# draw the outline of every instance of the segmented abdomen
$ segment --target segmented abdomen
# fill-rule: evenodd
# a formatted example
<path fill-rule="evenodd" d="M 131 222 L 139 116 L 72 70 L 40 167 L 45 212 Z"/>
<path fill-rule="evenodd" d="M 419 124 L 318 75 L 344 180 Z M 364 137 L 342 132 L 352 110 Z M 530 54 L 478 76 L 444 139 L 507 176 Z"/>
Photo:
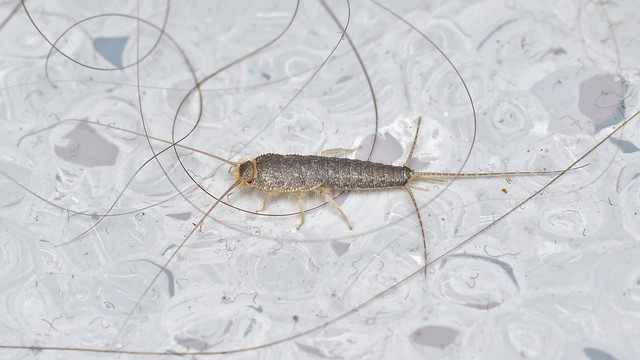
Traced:
<path fill-rule="evenodd" d="M 412 175 L 412 170 L 405 166 L 396 166 L 353 159 L 317 156 L 311 155 L 291 155 L 265 154 L 255 158 L 257 174 L 251 186 L 263 190 L 272 190 L 284 192 L 305 191 L 321 188 L 326 188 L 340 190 L 361 190 L 395 188 L 403 187 Z"/>

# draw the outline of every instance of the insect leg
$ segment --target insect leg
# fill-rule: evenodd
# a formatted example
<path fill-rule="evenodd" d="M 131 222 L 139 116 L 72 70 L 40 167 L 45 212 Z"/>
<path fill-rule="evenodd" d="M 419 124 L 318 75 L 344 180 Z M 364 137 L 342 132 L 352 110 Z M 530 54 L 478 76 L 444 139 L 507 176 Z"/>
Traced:
<path fill-rule="evenodd" d="M 412 183 L 411 183 L 407 185 L 414 189 L 422 191 L 430 191 L 430 189 L 425 187 L 418 186 Z"/>
<path fill-rule="evenodd" d="M 260 209 L 256 210 L 256 212 L 260 212 L 264 211 L 267 207 L 269 203 L 272 196 L 272 194 L 271 192 L 267 192 L 264 199 L 262 207 Z"/>
<path fill-rule="evenodd" d="M 357 150 L 359 148 L 352 148 L 354 149 L 348 148 L 334 148 L 330 149 L 327 149 L 321 152 L 320 156 L 327 157 L 334 157 L 339 154 L 342 154 L 351 153 Z"/>
<path fill-rule="evenodd" d="M 302 193 L 297 193 L 296 195 L 298 199 L 298 201 L 300 212 L 300 216 L 301 220 L 298 226 L 296 227 L 298 231 L 304 223 L 305 222 L 304 215 L 304 205 Z"/>
<path fill-rule="evenodd" d="M 423 223 L 419 209 L 416 201 L 410 186 L 406 185 L 405 184 L 405 189 L 406 189 L 410 197 L 416 211 L 416 213 L 420 227 L 422 240 L 423 240 L 424 258 L 425 265 L 424 270 L 425 268 L 425 278 L 427 274 L 427 246 Z"/>
<path fill-rule="evenodd" d="M 353 228 L 345 214 L 341 209 L 339 206 L 332 197 L 328 195 L 326 189 L 324 188 L 319 189 L 321 190 L 316 190 L 325 200 L 328 203 L 335 209 L 337 210 L 342 217 L 346 223 L 349 229 L 352 230 Z"/>
<path fill-rule="evenodd" d="M 415 183 L 419 181 L 424 181 L 434 183 L 445 183 L 448 181 L 443 179 L 439 179 L 423 176 L 417 175 L 416 177 L 415 173 L 414 173 L 407 183 L 407 185 L 415 189 L 423 191 L 429 191 L 429 189 L 427 188 L 421 187 L 416 185 Z"/>

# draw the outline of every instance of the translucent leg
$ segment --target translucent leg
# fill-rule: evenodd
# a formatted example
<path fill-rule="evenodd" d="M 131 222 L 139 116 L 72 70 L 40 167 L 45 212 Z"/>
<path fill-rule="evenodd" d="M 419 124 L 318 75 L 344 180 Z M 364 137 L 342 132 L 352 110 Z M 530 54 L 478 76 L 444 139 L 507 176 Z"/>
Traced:
<path fill-rule="evenodd" d="M 351 153 L 357 150 L 359 148 L 331 148 L 333 149 L 328 149 L 321 152 L 321 156 L 326 157 L 335 157 L 336 155 L 343 154 Z"/>
<path fill-rule="evenodd" d="M 270 201 L 272 194 L 271 196 L 271 192 L 267 192 L 263 202 L 263 206 L 259 209 L 255 211 L 257 212 L 261 212 L 264 211 L 267 207 Z"/>
<path fill-rule="evenodd" d="M 297 230 L 299 230 L 304 223 L 305 222 L 304 215 L 304 204 L 303 200 L 302 195 L 297 195 L 298 197 L 298 201 L 300 212 L 300 221 L 299 225 L 296 226 Z"/>
<path fill-rule="evenodd" d="M 337 210 L 342 217 L 346 223 L 349 229 L 352 230 L 353 228 L 344 212 L 341 209 L 331 196 L 328 195 L 325 190 L 321 190 L 317 192 L 333 207 L 333 208 Z"/>

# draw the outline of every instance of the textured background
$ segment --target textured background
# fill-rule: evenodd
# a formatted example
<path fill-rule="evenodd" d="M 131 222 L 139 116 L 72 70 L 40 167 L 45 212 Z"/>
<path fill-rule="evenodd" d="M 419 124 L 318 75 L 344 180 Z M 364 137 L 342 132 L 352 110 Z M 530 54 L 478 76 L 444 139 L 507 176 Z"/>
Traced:
<path fill-rule="evenodd" d="M 2 358 L 86 358 L 80 351 L 9 349 L 6 345 L 164 352 L 220 351 L 260 346 L 316 328 L 314 332 L 255 350 L 260 358 L 417 358 L 511 359 L 516 358 L 630 359 L 640 357 L 640 235 L 639 118 L 594 149 L 597 144 L 638 110 L 639 6 L 636 1 L 404 1 L 387 5 L 437 43 L 456 65 L 471 91 L 477 112 L 475 127 L 470 102 L 455 71 L 425 38 L 373 3 L 353 0 L 347 40 L 320 2 L 303 0 L 292 26 L 268 48 L 232 64 L 282 33 L 294 13 L 295 2 L 194 2 L 126 1 L 98 2 L 33 0 L 25 3 L 40 35 L 18 1 L 0 3 L 0 285 L 0 353 Z M 593 148 L 580 169 L 566 174 L 535 198 L 452 253 L 446 254 L 550 181 L 552 176 L 468 179 L 425 185 L 430 191 L 415 191 L 429 242 L 429 275 L 424 278 L 421 239 L 411 202 L 403 191 L 346 194 L 337 199 L 354 226 L 351 232 L 329 206 L 308 212 L 305 225 L 297 232 L 298 216 L 267 217 L 249 213 L 261 206 L 263 194 L 236 190 L 226 198 L 235 208 L 219 204 L 201 226 L 196 226 L 217 197 L 234 182 L 227 166 L 206 152 L 237 161 L 270 151 L 316 154 L 326 148 L 361 147 L 353 156 L 366 159 L 374 143 L 372 160 L 401 164 L 407 155 L 418 115 L 424 119 L 412 167 L 425 171 L 486 172 L 564 169 Z M 298 210 L 294 198 L 275 198 L 266 213 L 285 214 Z M 154 159 L 144 128 L 156 153 L 172 139 L 189 135 L 176 153 L 172 148 Z M 195 226 L 196 230 L 143 297 L 144 290 Z M 347 3 L 331 0 L 328 4 L 343 25 L 347 18 Z M 178 108 L 196 82 L 215 74 L 201 86 L 201 104 L 195 92 Z M 345 317 L 339 318 L 402 280 L 402 284 Z M 371 90 L 353 49 L 357 50 L 373 85 Z M 226 356 L 254 359 L 255 351 Z M 338 49 L 320 71 L 314 74 L 336 45 Z M 306 208 L 322 203 L 310 196 Z M 372 90 L 380 113 L 377 122 Z M 91 228 L 107 211 L 110 216 Z"/>

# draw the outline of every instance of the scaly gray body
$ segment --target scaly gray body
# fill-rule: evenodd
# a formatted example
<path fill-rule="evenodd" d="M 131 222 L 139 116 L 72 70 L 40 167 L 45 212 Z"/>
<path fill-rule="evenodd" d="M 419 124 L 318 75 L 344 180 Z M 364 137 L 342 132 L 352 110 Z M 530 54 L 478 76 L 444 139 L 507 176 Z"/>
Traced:
<path fill-rule="evenodd" d="M 255 177 L 251 183 L 253 188 L 269 191 L 289 192 L 308 191 L 322 188 L 340 190 L 366 190 L 396 188 L 403 188 L 414 172 L 406 166 L 397 166 L 353 159 L 307 155 L 293 155 L 265 154 L 254 158 L 255 170 Z M 240 173 L 254 170 L 241 168 Z"/>

